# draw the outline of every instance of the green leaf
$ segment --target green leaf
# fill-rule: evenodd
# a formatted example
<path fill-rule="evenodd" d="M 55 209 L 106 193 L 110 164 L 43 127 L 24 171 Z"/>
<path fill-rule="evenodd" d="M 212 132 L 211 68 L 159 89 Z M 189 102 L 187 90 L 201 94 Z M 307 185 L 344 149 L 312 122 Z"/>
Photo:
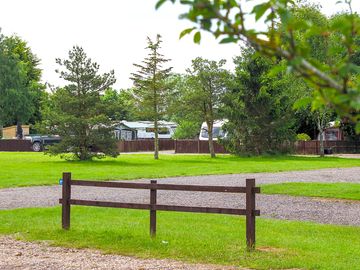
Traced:
<path fill-rule="evenodd" d="M 257 22 L 264 14 L 269 8 L 269 3 L 262 3 L 264 4 L 260 4 L 255 6 L 254 7 L 251 13 L 254 14 L 255 14 L 255 18 Z"/>
<path fill-rule="evenodd" d="M 190 33 L 195 29 L 197 28 L 194 27 L 192 28 L 184 29 L 180 34 L 179 39 L 180 39 L 186 35 Z"/>
<path fill-rule="evenodd" d="M 200 44 L 201 38 L 201 34 L 198 30 L 198 32 L 196 32 L 193 39 L 194 41 L 194 43 L 199 44 Z"/>
<path fill-rule="evenodd" d="M 180 3 L 184 5 L 188 5 L 193 4 L 193 2 L 189 0 L 180 0 Z"/>
<path fill-rule="evenodd" d="M 311 104 L 311 103 L 313 99 L 312 97 L 306 97 L 302 98 L 296 101 L 293 106 L 293 109 L 297 110 L 303 108 L 304 108 Z"/>
<path fill-rule="evenodd" d="M 160 8 L 167 0 L 159 0 L 156 4 L 155 8 L 156 10 Z"/>
<path fill-rule="evenodd" d="M 221 40 L 220 43 L 220 44 L 231 43 L 235 42 L 238 40 L 236 39 L 232 36 L 229 37 L 227 37 Z"/>
<path fill-rule="evenodd" d="M 357 123 L 355 127 L 355 130 L 357 134 L 360 134 L 360 123 Z"/>

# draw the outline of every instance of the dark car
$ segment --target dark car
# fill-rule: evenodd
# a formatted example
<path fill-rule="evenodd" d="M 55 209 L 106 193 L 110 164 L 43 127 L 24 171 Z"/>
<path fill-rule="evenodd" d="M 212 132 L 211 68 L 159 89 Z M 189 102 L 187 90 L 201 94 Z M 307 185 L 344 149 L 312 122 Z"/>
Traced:
<path fill-rule="evenodd" d="M 33 151 L 38 152 L 43 151 L 47 146 L 55 144 L 60 142 L 61 140 L 60 136 L 54 135 L 29 135 L 24 137 L 26 138 L 24 139 L 30 140 L 32 144 L 32 147 Z"/>

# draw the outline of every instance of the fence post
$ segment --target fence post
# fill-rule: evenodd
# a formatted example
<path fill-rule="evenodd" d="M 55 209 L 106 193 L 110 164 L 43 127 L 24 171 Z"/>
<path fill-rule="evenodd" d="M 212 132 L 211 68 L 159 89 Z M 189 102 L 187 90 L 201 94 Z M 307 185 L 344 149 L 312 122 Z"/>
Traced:
<path fill-rule="evenodd" d="M 151 238 L 154 238 L 156 235 L 156 212 L 155 208 L 157 201 L 157 190 L 152 188 L 150 190 L 150 234 Z M 151 184 L 157 184 L 157 181 L 155 180 L 151 180 Z"/>
<path fill-rule="evenodd" d="M 246 231 L 247 247 L 249 251 L 254 250 L 255 246 L 255 212 L 254 214 L 255 206 L 255 193 L 253 188 L 255 187 L 255 179 L 246 179 Z"/>
<path fill-rule="evenodd" d="M 68 173 L 64 172 L 63 174 L 62 193 L 62 228 L 66 230 L 70 229 L 70 208 L 71 188 L 71 173 Z"/>

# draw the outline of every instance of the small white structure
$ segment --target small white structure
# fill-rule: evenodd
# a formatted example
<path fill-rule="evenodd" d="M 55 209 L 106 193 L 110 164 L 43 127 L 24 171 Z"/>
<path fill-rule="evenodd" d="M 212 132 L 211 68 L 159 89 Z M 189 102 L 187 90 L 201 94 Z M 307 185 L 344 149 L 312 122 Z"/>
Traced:
<path fill-rule="evenodd" d="M 228 121 L 226 120 L 215 120 L 213 126 L 213 140 L 218 140 L 218 138 L 225 138 L 226 136 L 226 134 L 222 128 L 222 126 Z M 203 122 L 201 126 L 200 134 L 199 136 L 199 140 L 208 140 L 209 138 L 208 130 L 206 122 Z"/>
<path fill-rule="evenodd" d="M 150 139 L 155 137 L 154 129 L 154 125 L 153 121 L 126 121 L 124 120 L 119 123 L 115 130 L 116 137 L 119 139 L 127 140 L 146 139 Z M 163 121 L 158 121 L 159 129 L 159 139 L 170 139 L 174 133 L 176 128 L 177 128 L 177 124 L 173 122 Z"/>
<path fill-rule="evenodd" d="M 338 124 L 337 125 L 336 121 L 332 121 L 328 123 L 328 127 L 324 129 L 323 138 L 324 141 L 339 141 L 344 140 L 344 135 Z M 318 134 L 317 139 L 318 140 L 320 140 L 320 134 Z"/>

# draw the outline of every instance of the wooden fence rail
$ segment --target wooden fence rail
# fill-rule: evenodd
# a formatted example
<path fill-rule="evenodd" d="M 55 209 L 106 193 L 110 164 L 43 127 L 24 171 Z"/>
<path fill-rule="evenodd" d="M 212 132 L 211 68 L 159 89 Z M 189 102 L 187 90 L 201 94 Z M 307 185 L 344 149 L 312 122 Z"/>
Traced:
<path fill-rule="evenodd" d="M 255 216 L 260 216 L 260 211 L 255 209 L 255 194 L 260 192 L 260 188 L 255 186 L 255 179 L 246 179 L 246 187 L 226 186 L 211 186 L 189 185 L 163 184 L 158 184 L 156 180 L 152 180 L 148 183 L 116 182 L 105 182 L 82 180 L 71 180 L 71 173 L 63 173 L 62 184 L 62 197 L 59 201 L 62 206 L 62 229 L 70 229 L 70 213 L 71 205 L 94 206 L 101 207 L 124 208 L 150 210 L 150 237 L 156 237 L 156 211 L 167 211 L 190 212 L 241 215 L 246 216 L 246 240 L 248 249 L 251 250 L 255 248 Z M 189 191 L 200 192 L 214 192 L 237 193 L 246 193 L 246 209 L 207 207 L 184 206 L 172 205 L 163 205 L 157 203 L 157 190 Z M 141 189 L 150 189 L 150 204 L 136 203 L 113 202 L 92 200 L 80 200 L 71 198 L 71 186 L 81 186 L 103 187 L 112 188 Z"/>

